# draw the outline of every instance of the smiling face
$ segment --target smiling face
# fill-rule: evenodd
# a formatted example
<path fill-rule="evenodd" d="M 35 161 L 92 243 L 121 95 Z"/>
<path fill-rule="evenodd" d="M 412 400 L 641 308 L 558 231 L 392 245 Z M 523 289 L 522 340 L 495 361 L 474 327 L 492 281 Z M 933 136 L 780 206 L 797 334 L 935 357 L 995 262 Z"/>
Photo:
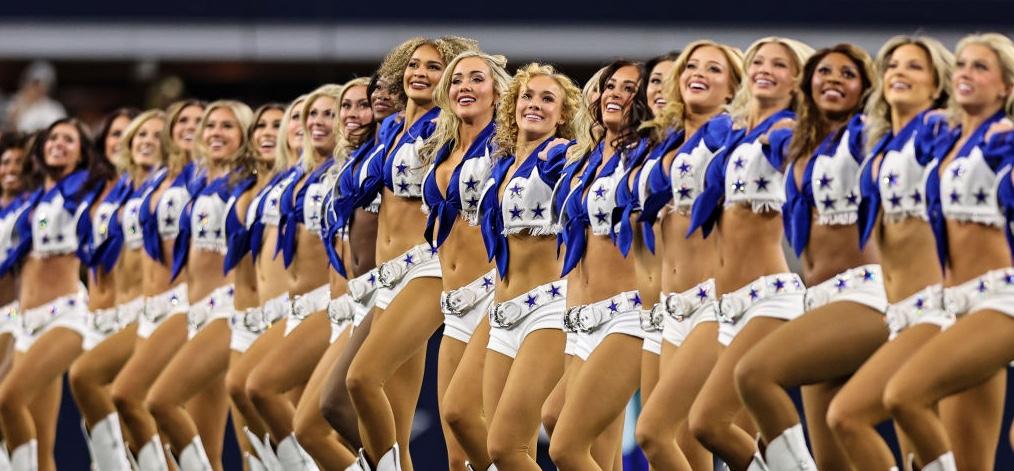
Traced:
<path fill-rule="evenodd" d="M 664 94 L 664 79 L 669 73 L 675 61 L 667 60 L 661 61 L 654 65 L 651 70 L 646 88 L 646 93 L 649 106 L 651 111 L 654 116 L 658 116 L 663 110 L 667 103 Z"/>
<path fill-rule="evenodd" d="M 339 120 L 341 124 L 343 133 L 349 140 L 358 141 L 368 130 L 367 126 L 373 121 L 374 117 L 372 108 L 366 94 L 367 89 L 367 85 L 356 85 L 346 90 L 341 100 L 339 115 Z"/>
<path fill-rule="evenodd" d="M 197 130 L 200 124 L 200 120 L 204 110 L 203 106 L 191 105 L 182 109 L 177 118 L 171 130 L 171 134 L 174 144 L 183 150 L 189 152 L 192 150 Z"/>
<path fill-rule="evenodd" d="M 452 72 L 448 94 L 454 114 L 464 121 L 491 120 L 496 99 L 493 80 L 489 65 L 483 59 L 476 57 L 469 57 L 459 61 Z"/>
<path fill-rule="evenodd" d="M 685 104 L 692 110 L 703 113 L 722 106 L 730 101 L 733 95 L 732 84 L 730 73 L 731 67 L 726 56 L 719 48 L 712 46 L 701 46 L 694 50 L 689 57 L 686 65 L 679 78 L 681 94 Z"/>
<path fill-rule="evenodd" d="M 4 151 L 0 156 L 0 186 L 5 195 L 15 195 L 24 190 L 24 165 L 25 153 L 23 149 L 12 147 Z"/>
<path fill-rule="evenodd" d="M 255 127 L 251 137 L 257 160 L 268 163 L 273 162 L 282 118 L 285 111 L 275 108 L 271 108 L 262 112 L 254 125 Z"/>
<path fill-rule="evenodd" d="M 117 151 L 117 147 L 123 135 L 131 120 L 132 119 L 125 115 L 118 115 L 110 124 L 109 129 L 104 142 L 104 151 L 106 156 L 110 157 L 115 155 Z"/>
<path fill-rule="evenodd" d="M 561 122 L 565 97 L 565 91 L 553 77 L 545 75 L 536 75 L 520 88 L 516 104 L 516 118 L 520 131 L 531 142 L 554 135 Z"/>
<path fill-rule="evenodd" d="M 628 65 L 619 68 L 609 77 L 603 87 L 600 100 L 600 108 L 603 124 L 609 129 L 615 131 L 620 129 L 626 124 L 630 117 L 633 100 L 638 88 L 640 79 L 638 67 L 632 65 Z"/>
<path fill-rule="evenodd" d="M 863 84 L 858 66 L 847 55 L 837 52 L 832 52 L 823 57 L 816 66 L 811 80 L 812 88 L 812 98 L 819 109 L 827 114 L 834 115 L 849 113 L 857 107 L 863 91 Z"/>
<path fill-rule="evenodd" d="M 408 98 L 419 105 L 426 105 L 432 102 L 434 88 L 439 81 L 443 73 L 445 64 L 437 49 L 432 45 L 424 44 L 414 51 L 404 72 L 403 81 L 403 86 Z"/>
<path fill-rule="evenodd" d="M 332 96 L 321 95 L 314 99 L 306 111 L 306 130 L 309 134 L 311 143 L 318 155 L 327 156 L 331 154 L 336 144 L 335 125 L 337 102 Z"/>
<path fill-rule="evenodd" d="M 952 80 L 954 91 L 954 98 L 958 105 L 965 109 L 1002 107 L 1007 97 L 1011 92 L 1010 88 L 1004 81 L 1002 69 L 998 56 L 991 48 L 983 44 L 971 43 L 960 50 L 957 56 Z"/>
<path fill-rule="evenodd" d="M 303 105 L 302 107 L 302 100 L 293 104 L 290 117 L 288 127 L 286 131 L 286 142 L 294 157 L 298 157 L 302 152 L 302 146 L 305 129 L 303 126 L 301 116 Z"/>
<path fill-rule="evenodd" d="M 390 90 L 390 85 L 386 79 L 379 78 L 375 89 L 370 97 L 370 103 L 373 110 L 374 119 L 379 122 L 396 111 L 396 102 L 395 97 Z"/>
<path fill-rule="evenodd" d="M 755 99 L 760 100 L 775 102 L 789 99 L 795 86 L 795 76 L 798 70 L 790 52 L 787 47 L 779 43 L 771 42 L 762 45 L 757 51 L 748 65 L 747 75 L 750 81 L 751 93 Z"/>
<path fill-rule="evenodd" d="M 154 168 L 161 164 L 161 142 L 159 136 L 163 129 L 165 123 L 162 118 L 155 117 L 145 121 L 138 129 L 136 133 L 131 140 L 130 145 L 130 154 L 134 165 L 148 169 Z"/>
<path fill-rule="evenodd" d="M 53 127 L 46 137 L 43 150 L 44 163 L 48 166 L 61 169 L 61 173 L 67 173 L 71 171 L 78 165 L 82 158 L 81 145 L 81 136 L 77 128 L 69 123 L 62 123 Z"/>
<path fill-rule="evenodd" d="M 225 107 L 220 107 L 215 109 L 208 114 L 201 138 L 207 152 L 206 158 L 211 162 L 222 164 L 236 155 L 243 143 L 243 131 L 242 127 L 231 110 Z"/>
<path fill-rule="evenodd" d="M 930 107 L 935 98 L 937 84 L 930 56 L 923 48 L 915 44 L 905 44 L 896 48 L 891 54 L 884 71 L 883 77 L 884 97 L 888 104 L 894 107 L 902 107 L 912 109 L 924 109 Z"/>

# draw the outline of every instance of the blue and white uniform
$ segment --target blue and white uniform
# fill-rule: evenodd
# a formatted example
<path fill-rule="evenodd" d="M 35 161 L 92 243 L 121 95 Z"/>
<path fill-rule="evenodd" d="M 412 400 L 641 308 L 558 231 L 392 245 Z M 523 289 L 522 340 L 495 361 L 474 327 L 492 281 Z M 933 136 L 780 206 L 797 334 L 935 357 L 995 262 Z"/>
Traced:
<path fill-rule="evenodd" d="M 108 273 L 113 270 L 122 253 L 125 240 L 125 236 L 119 215 L 124 204 L 133 193 L 133 185 L 129 175 L 124 174 L 116 182 L 110 190 L 96 205 L 91 223 L 92 232 L 86 251 L 88 255 L 83 264 L 90 270 L 94 272 L 101 270 Z M 92 311 L 89 316 L 89 325 L 90 333 L 85 338 L 83 348 L 89 350 L 136 319 L 138 302 L 143 307 L 143 297 L 137 302 L 133 302 L 134 310 L 113 306 Z M 120 320 L 120 311 L 125 314 L 124 319 Z"/>
<path fill-rule="evenodd" d="M 4 266 L 11 248 L 18 243 L 18 238 L 14 229 L 16 222 L 24 211 L 29 210 L 33 204 L 32 200 L 39 197 L 40 192 L 29 193 L 25 192 L 19 195 L 6 205 L 0 208 L 0 266 Z M 21 321 L 19 315 L 20 308 L 18 300 L 16 299 L 0 307 L 0 334 L 7 333 L 17 336 L 20 331 Z M 11 273 L 7 271 L 1 276 L 6 276 Z"/>

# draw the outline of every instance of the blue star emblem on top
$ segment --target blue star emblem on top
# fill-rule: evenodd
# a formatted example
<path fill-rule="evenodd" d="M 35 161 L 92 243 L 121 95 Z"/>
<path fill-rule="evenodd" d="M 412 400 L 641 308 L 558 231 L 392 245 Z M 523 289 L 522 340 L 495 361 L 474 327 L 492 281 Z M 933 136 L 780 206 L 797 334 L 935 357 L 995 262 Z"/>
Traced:
<path fill-rule="evenodd" d="M 600 186 L 593 190 L 595 197 L 595 199 L 604 199 L 606 190 L 604 186 Z"/>
<path fill-rule="evenodd" d="M 468 180 L 464 182 L 466 186 L 466 191 L 477 191 L 477 186 L 479 182 L 479 181 L 474 178 L 474 176 L 470 176 Z"/>
<path fill-rule="evenodd" d="M 409 167 L 403 162 L 396 165 L 397 173 L 399 175 L 405 175 L 408 168 Z"/>
<path fill-rule="evenodd" d="M 533 217 L 539 218 L 543 218 L 544 216 L 544 212 L 546 208 L 542 207 L 540 203 L 536 203 L 536 205 L 533 209 L 529 210 L 533 212 Z"/>
<path fill-rule="evenodd" d="M 520 197 L 523 189 L 518 183 L 514 183 L 516 184 L 508 190 L 510 191 L 512 197 Z"/>
<path fill-rule="evenodd" d="M 785 281 L 777 277 L 773 283 L 773 285 L 776 290 L 780 291 L 784 289 L 785 287 Z"/>

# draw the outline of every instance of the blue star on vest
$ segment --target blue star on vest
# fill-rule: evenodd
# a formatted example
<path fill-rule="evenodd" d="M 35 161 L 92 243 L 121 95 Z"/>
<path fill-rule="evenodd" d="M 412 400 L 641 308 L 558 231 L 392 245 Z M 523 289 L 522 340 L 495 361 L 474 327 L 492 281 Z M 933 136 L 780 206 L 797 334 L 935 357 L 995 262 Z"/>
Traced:
<path fill-rule="evenodd" d="M 956 190 L 952 190 L 952 191 L 949 196 L 952 204 L 956 204 L 960 202 L 961 195 Z"/>
<path fill-rule="evenodd" d="M 406 254 L 403 260 L 406 265 L 412 265 L 416 262 L 414 262 L 414 258 L 412 254 Z"/>
<path fill-rule="evenodd" d="M 858 203 L 858 196 L 854 192 L 850 192 L 846 197 L 847 205 L 850 206 L 856 206 Z"/>
<path fill-rule="evenodd" d="M 952 169 L 952 177 L 955 179 L 959 178 L 964 175 L 964 170 L 960 164 L 956 164 Z"/>
<path fill-rule="evenodd" d="M 607 222 L 607 216 L 609 215 L 600 209 L 594 215 L 598 223 L 603 224 Z"/>
<path fill-rule="evenodd" d="M 892 172 L 885 176 L 885 178 L 888 185 L 888 186 L 892 187 L 897 185 L 899 176 L 896 172 Z"/>
<path fill-rule="evenodd" d="M 203 228 L 201 228 L 198 232 L 198 237 L 199 237 L 203 238 L 207 236 L 207 230 Z"/>
<path fill-rule="evenodd" d="M 987 195 L 983 188 L 979 188 L 977 192 L 974 194 L 976 201 L 977 205 L 981 205 L 986 203 Z"/>
<path fill-rule="evenodd" d="M 396 165 L 397 173 L 397 175 L 405 175 L 408 168 L 409 167 L 403 162 Z"/>
<path fill-rule="evenodd" d="M 559 286 L 552 284 L 551 284 L 547 293 L 548 294 L 553 298 L 561 297 L 562 296 L 561 291 Z"/>
<path fill-rule="evenodd" d="M 916 188 L 910 196 L 914 203 L 919 204 L 922 200 L 922 196 L 919 190 L 917 189 Z"/>
<path fill-rule="evenodd" d="M 403 192 L 407 192 L 409 188 L 410 185 L 405 181 L 400 181 L 397 186 L 398 186 L 399 190 Z"/>
<path fill-rule="evenodd" d="M 739 157 L 733 162 L 736 169 L 741 169 L 743 168 L 745 163 L 741 156 Z"/>
<path fill-rule="evenodd" d="M 742 179 L 737 179 L 733 184 L 733 188 L 734 192 L 739 193 L 741 193 L 745 191 L 745 183 Z"/>
<path fill-rule="evenodd" d="M 493 286 L 493 281 L 489 278 L 491 277 L 483 277 L 482 287 L 485 289 L 488 289 Z"/>
<path fill-rule="evenodd" d="M 606 190 L 605 187 L 600 185 L 600 186 L 593 190 L 595 197 L 596 200 L 600 199 L 604 199 Z"/>
<path fill-rule="evenodd" d="M 529 211 L 533 212 L 533 217 L 539 218 L 543 218 L 544 216 L 544 212 L 546 208 L 542 207 L 541 203 L 537 203 L 535 207 Z"/>
<path fill-rule="evenodd" d="M 466 201 L 469 207 L 475 207 L 479 204 L 479 200 L 473 196 L 467 200 Z"/>
<path fill-rule="evenodd" d="M 104 222 L 108 220 L 109 216 L 108 214 L 103 213 L 99 215 L 99 220 L 100 222 Z M 136 211 L 131 211 L 131 215 L 136 214 Z"/>
<path fill-rule="evenodd" d="M 315 193 L 312 197 L 313 202 L 318 203 L 322 200 L 322 195 L 316 194 Z"/>
<path fill-rule="evenodd" d="M 782 291 L 785 287 L 785 283 L 782 279 L 778 278 L 777 277 L 773 283 L 773 285 L 777 291 Z"/>
<path fill-rule="evenodd" d="M 514 183 L 516 184 L 508 190 L 510 191 L 512 197 L 520 197 L 523 189 L 518 183 Z"/>
<path fill-rule="evenodd" d="M 221 229 L 217 229 L 213 231 L 215 235 L 215 238 L 221 238 L 222 236 L 222 231 Z"/>
<path fill-rule="evenodd" d="M 524 210 L 515 205 L 512 209 L 509 210 L 511 217 L 512 220 L 517 219 L 522 219 L 523 211 Z"/>
<path fill-rule="evenodd" d="M 892 193 L 891 197 L 888 198 L 889 201 L 894 208 L 900 207 L 902 200 L 902 199 L 899 195 Z"/>
<path fill-rule="evenodd" d="M 635 293 L 633 297 L 628 300 L 636 307 L 637 306 L 638 306 L 642 305 L 642 301 L 640 296 L 639 293 Z"/>
<path fill-rule="evenodd" d="M 824 199 L 820 202 L 824 205 L 824 209 L 834 209 L 835 207 L 835 200 L 830 197 L 830 195 L 826 195 Z"/>
<path fill-rule="evenodd" d="M 170 225 L 174 224 L 175 220 L 172 216 L 167 216 L 164 220 L 165 225 Z"/>
<path fill-rule="evenodd" d="M 609 311 L 614 313 L 618 312 L 619 308 L 618 304 L 614 301 L 611 301 L 608 307 Z"/>
<path fill-rule="evenodd" d="M 689 174 L 692 169 L 692 166 L 688 163 L 686 161 L 682 161 L 678 167 L 681 176 L 685 176 L 685 175 Z"/>
<path fill-rule="evenodd" d="M 771 182 L 762 176 L 755 180 L 755 184 L 757 185 L 757 189 L 758 191 L 767 190 L 767 185 Z"/>
<path fill-rule="evenodd" d="M 526 299 L 525 302 L 529 308 L 533 308 L 536 305 L 537 301 L 537 296 L 533 294 L 529 294 Z"/>
<path fill-rule="evenodd" d="M 475 176 L 470 176 L 468 180 L 464 182 L 466 186 L 466 191 L 477 191 L 477 184 L 480 182 L 473 177 Z"/>
<path fill-rule="evenodd" d="M 691 197 L 692 190 L 691 189 L 686 187 L 687 186 L 681 186 L 677 191 L 679 195 L 680 200 L 688 199 L 692 198 Z"/>
<path fill-rule="evenodd" d="M 168 199 L 166 202 L 166 207 L 170 209 L 174 207 L 174 202 L 172 199 Z M 275 199 L 276 204 L 277 203 L 277 199 Z"/>
<path fill-rule="evenodd" d="M 64 236 L 65 235 L 57 233 L 56 238 L 57 242 L 63 242 L 64 240 Z"/>
<path fill-rule="evenodd" d="M 818 183 L 820 188 L 829 188 L 833 180 L 833 178 L 825 174 L 826 175 L 823 175 L 819 178 Z"/>

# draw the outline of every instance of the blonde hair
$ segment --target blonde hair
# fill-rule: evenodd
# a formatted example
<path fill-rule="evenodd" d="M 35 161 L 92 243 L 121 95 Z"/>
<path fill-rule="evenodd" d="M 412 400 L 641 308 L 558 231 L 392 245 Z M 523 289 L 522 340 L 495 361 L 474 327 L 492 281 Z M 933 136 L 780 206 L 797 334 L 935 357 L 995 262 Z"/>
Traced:
<path fill-rule="evenodd" d="M 891 38 L 882 46 L 877 55 L 874 66 L 876 75 L 865 110 L 864 132 L 866 136 L 865 150 L 868 154 L 888 132 L 892 128 L 891 115 L 891 106 L 886 102 L 884 75 L 895 51 L 903 45 L 914 45 L 919 47 L 928 55 L 933 70 L 936 84 L 933 108 L 946 104 L 949 95 L 951 74 L 955 57 L 938 40 L 924 36 L 913 36 L 899 35 Z"/>
<path fill-rule="evenodd" d="M 496 106 L 496 100 L 505 94 L 510 86 L 511 78 L 505 69 L 507 60 L 504 56 L 492 55 L 476 50 L 469 50 L 458 55 L 449 64 L 434 92 L 435 105 L 448 112 L 441 112 L 436 120 L 436 125 L 434 133 L 424 144 L 420 151 L 420 157 L 423 164 L 428 164 L 432 162 L 437 152 L 447 144 L 455 141 L 458 137 L 458 130 L 462 122 L 456 114 L 450 111 L 452 104 L 449 95 L 453 70 L 462 60 L 469 58 L 478 58 L 484 61 L 489 68 L 493 84 L 494 100 L 494 117 Z"/>
<path fill-rule="evenodd" d="M 695 51 L 703 47 L 714 47 L 721 51 L 729 64 L 730 84 L 730 92 L 735 93 L 741 82 L 744 74 L 743 69 L 742 53 L 736 48 L 709 40 L 700 40 L 689 43 L 677 59 L 664 80 L 663 93 L 667 101 L 666 106 L 649 126 L 654 128 L 657 141 L 663 138 L 662 134 L 671 129 L 681 129 L 686 118 L 686 108 L 680 87 L 680 82 L 679 78 L 686 68 L 690 58 Z"/>
<path fill-rule="evenodd" d="M 299 159 L 299 155 L 293 156 L 294 149 L 291 149 L 288 144 L 288 129 L 291 122 L 291 116 L 293 112 L 305 102 L 308 95 L 301 95 L 295 99 L 286 107 L 285 112 L 280 125 L 280 133 L 282 136 L 280 139 L 280 145 L 276 145 L 276 153 L 273 168 L 273 172 L 277 172 L 284 169 L 288 166 L 290 161 L 295 161 Z"/>
<path fill-rule="evenodd" d="M 181 114 L 187 107 L 196 106 L 202 108 L 202 114 L 207 105 L 202 101 L 190 99 L 176 102 L 169 106 L 166 111 L 167 121 L 161 136 L 162 146 L 167 156 L 167 166 L 169 175 L 172 176 L 179 174 L 185 165 L 191 161 L 192 157 L 191 153 L 181 148 L 173 141 L 172 134 L 173 129 L 177 124 Z"/>
<path fill-rule="evenodd" d="M 319 87 L 308 95 L 301 108 L 301 114 L 300 118 L 301 124 L 304 129 L 303 147 L 300 159 L 300 164 L 307 170 L 312 169 L 319 161 L 328 157 L 327 155 L 318 155 L 317 151 L 313 146 L 312 137 L 307 125 L 309 111 L 314 102 L 321 97 L 329 97 L 333 98 L 335 102 L 334 109 L 334 120 L 338 121 L 338 112 L 340 96 L 343 89 L 342 85 L 332 84 L 326 84 Z M 339 133 L 335 132 L 336 143 L 338 138 Z"/>
<path fill-rule="evenodd" d="M 808 58 L 814 53 L 814 49 L 808 45 L 797 40 L 773 36 L 769 36 L 755 41 L 747 50 L 743 57 L 743 65 L 744 73 L 762 46 L 769 44 L 779 44 L 787 50 L 795 68 L 793 79 L 795 84 L 792 88 L 789 108 L 797 112 L 801 102 L 799 84 L 802 78 L 804 65 Z M 747 84 L 743 84 L 738 90 L 728 108 L 729 113 L 736 125 L 742 127 L 747 126 L 753 100 L 752 88 Z"/>
<path fill-rule="evenodd" d="M 148 121 L 154 119 L 158 119 L 163 121 L 163 131 L 165 128 L 166 114 L 161 110 L 157 109 L 154 109 L 143 112 L 132 120 L 125 129 L 119 149 L 112 162 L 116 167 L 118 171 L 126 171 L 131 179 L 135 179 L 139 174 L 139 167 L 134 163 L 131 148 L 132 141 L 139 132 L 141 127 Z M 166 150 L 161 139 L 162 132 L 160 130 L 159 135 L 160 144 L 158 157 L 160 165 L 164 165 L 167 158 Z"/>
<path fill-rule="evenodd" d="M 1014 43 L 1007 36 L 997 33 L 979 33 L 969 35 L 960 40 L 955 48 L 956 56 L 967 46 L 975 44 L 986 46 L 992 50 L 996 55 L 1001 69 L 1003 81 L 1007 88 L 1007 95 L 1002 109 L 1007 117 L 1014 117 Z M 948 107 L 952 120 L 956 120 L 963 112 L 952 95 L 949 101 Z"/>
<path fill-rule="evenodd" d="M 201 123 L 197 131 L 197 148 L 202 156 L 200 162 L 201 167 L 207 164 L 205 155 L 208 154 L 207 144 L 203 138 L 207 123 L 207 119 L 211 113 L 220 108 L 228 109 L 233 115 L 240 127 L 241 142 L 236 152 L 226 159 L 232 163 L 231 183 L 234 183 L 253 173 L 253 159 L 249 151 L 247 130 L 251 127 L 253 120 L 253 112 L 247 104 L 233 100 L 217 100 L 207 106 L 202 116 Z"/>
<path fill-rule="evenodd" d="M 364 142 L 372 137 L 370 132 L 365 133 L 358 141 L 354 142 L 346 135 L 340 121 L 340 114 L 341 102 L 348 91 L 357 86 L 368 87 L 370 79 L 365 77 L 360 77 L 352 80 L 343 85 L 338 95 L 337 102 L 339 113 L 335 121 L 336 146 L 333 152 L 336 163 L 335 167 L 339 167 L 347 159 L 350 154 Z M 364 123 L 364 126 L 372 126 L 376 122 L 371 120 L 371 123 Z"/>
<path fill-rule="evenodd" d="M 604 133 L 604 129 L 595 129 L 597 124 L 594 118 L 594 113 L 591 108 L 597 100 L 589 100 L 591 95 L 601 93 L 600 84 L 602 76 L 609 67 L 608 65 L 597 70 L 585 84 L 581 91 L 583 104 L 578 110 L 574 120 L 574 127 L 576 134 L 576 143 L 568 149 L 567 154 L 568 162 L 580 158 L 592 151 Z"/>
<path fill-rule="evenodd" d="M 575 135 L 574 119 L 582 106 L 583 98 L 581 92 L 570 78 L 560 73 L 553 66 L 536 63 L 531 63 L 520 68 L 514 76 L 505 94 L 501 96 L 497 107 L 496 118 L 496 132 L 493 140 L 498 150 L 498 155 L 513 155 L 516 151 L 516 143 L 520 130 L 516 118 L 517 100 L 521 90 L 533 78 L 537 76 L 546 76 L 551 78 L 560 86 L 564 93 L 561 99 L 561 117 L 555 136 L 566 139 L 573 139 Z"/>
<path fill-rule="evenodd" d="M 284 105 L 273 102 L 264 104 L 257 108 L 254 112 L 251 124 L 247 130 L 247 139 L 248 153 L 254 157 L 255 169 L 270 171 L 277 163 L 277 151 L 271 164 L 266 164 L 258 157 L 259 151 L 256 144 L 253 140 L 253 136 L 256 130 L 258 122 L 267 111 L 274 110 L 280 110 L 284 115 L 285 109 Z M 280 137 L 276 139 L 276 151 L 278 147 L 277 143 Z M 280 126 L 279 135 L 283 132 Z"/>

